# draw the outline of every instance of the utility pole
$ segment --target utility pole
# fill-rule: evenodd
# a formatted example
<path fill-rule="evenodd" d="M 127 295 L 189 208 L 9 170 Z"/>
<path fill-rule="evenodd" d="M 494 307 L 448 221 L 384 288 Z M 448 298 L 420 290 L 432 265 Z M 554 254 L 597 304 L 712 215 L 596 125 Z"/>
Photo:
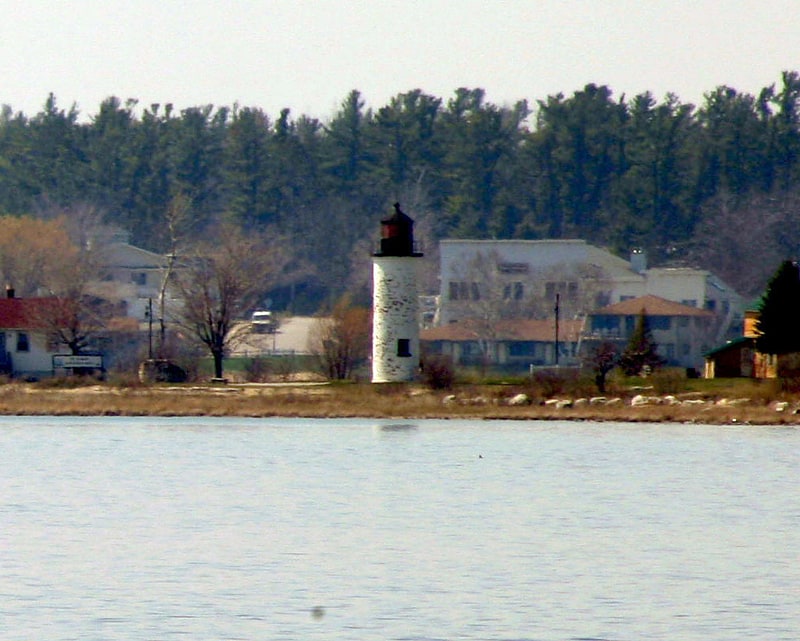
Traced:
<path fill-rule="evenodd" d="M 149 360 L 153 360 L 153 311 L 152 298 L 148 298 L 148 309 L 147 313 L 148 321 L 148 356 Z"/>
<path fill-rule="evenodd" d="M 557 367 L 559 364 L 559 328 L 560 298 L 560 294 L 556 293 L 554 312 L 555 314 L 555 327 L 554 356 L 554 363 Z"/>

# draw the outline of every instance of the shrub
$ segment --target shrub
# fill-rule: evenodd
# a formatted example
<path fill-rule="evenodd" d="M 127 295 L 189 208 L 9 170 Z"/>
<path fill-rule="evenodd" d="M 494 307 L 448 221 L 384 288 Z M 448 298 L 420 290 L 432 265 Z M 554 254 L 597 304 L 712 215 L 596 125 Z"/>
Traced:
<path fill-rule="evenodd" d="M 449 356 L 441 355 L 429 355 L 424 358 L 422 362 L 422 380 L 430 389 L 437 390 L 446 390 L 451 389 L 455 381 L 455 375 L 452 360 Z"/>
<path fill-rule="evenodd" d="M 534 372 L 531 378 L 531 384 L 536 395 L 542 398 L 549 398 L 563 393 L 566 389 L 566 378 L 562 372 L 554 370 L 539 370 Z"/>
<path fill-rule="evenodd" d="M 651 380 L 655 393 L 660 394 L 675 394 L 684 391 L 686 386 L 686 372 L 675 368 L 657 371 L 651 376 Z"/>

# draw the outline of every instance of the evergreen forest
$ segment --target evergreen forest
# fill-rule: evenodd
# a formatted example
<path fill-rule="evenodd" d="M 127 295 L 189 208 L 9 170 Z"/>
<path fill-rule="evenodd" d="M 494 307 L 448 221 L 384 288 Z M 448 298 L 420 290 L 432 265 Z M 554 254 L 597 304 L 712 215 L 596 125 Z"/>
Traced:
<path fill-rule="evenodd" d="M 109 96 L 92 116 L 60 105 L 51 93 L 38 114 L 27 115 L 4 105 L 0 114 L 0 215 L 74 216 L 90 207 L 108 224 L 129 231 L 134 245 L 166 253 L 174 242 L 166 219 L 177 198 L 188 203 L 192 225 L 186 238 L 208 236 L 219 222 L 235 224 L 246 233 L 266 234 L 286 257 L 284 271 L 264 292 L 276 308 L 310 314 L 348 292 L 355 301 L 368 295 L 369 257 L 378 239 L 378 223 L 398 200 L 413 219 L 426 256 L 433 261 L 438 240 L 446 238 L 582 238 L 626 257 L 632 248 L 646 249 L 650 265 L 689 265 L 712 270 L 745 296 L 757 296 L 781 261 L 798 256 L 800 236 L 800 72 L 785 71 L 776 83 L 752 95 L 724 85 L 708 91 L 700 105 L 682 103 L 675 95 L 615 96 L 610 87 L 590 84 L 571 94 L 507 105 L 491 104 L 482 89 L 461 88 L 445 99 L 414 90 L 396 95 L 384 107 L 367 109 L 360 91 L 352 90 L 327 122 L 285 109 L 273 116 L 256 107 L 203 105 L 177 111 L 169 104 L 144 105 Z M 437 288 L 433 264 L 428 290 Z"/>

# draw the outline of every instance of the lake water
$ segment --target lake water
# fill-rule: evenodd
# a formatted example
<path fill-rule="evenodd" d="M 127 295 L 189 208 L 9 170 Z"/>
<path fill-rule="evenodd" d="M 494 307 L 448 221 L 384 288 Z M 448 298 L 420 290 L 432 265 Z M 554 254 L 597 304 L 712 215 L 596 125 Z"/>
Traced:
<path fill-rule="evenodd" d="M 230 639 L 447 640 L 455 639 L 620 640 L 798 640 L 800 634 L 800 432 L 797 428 L 546 422 L 311 420 L 290 419 L 0 418 L 0 640 Z"/>

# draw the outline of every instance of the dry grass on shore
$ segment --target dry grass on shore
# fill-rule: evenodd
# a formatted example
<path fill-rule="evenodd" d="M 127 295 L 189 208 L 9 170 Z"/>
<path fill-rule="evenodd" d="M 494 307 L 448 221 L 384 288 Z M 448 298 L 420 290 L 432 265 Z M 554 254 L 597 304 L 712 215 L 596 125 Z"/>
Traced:
<path fill-rule="evenodd" d="M 780 413 L 765 399 L 750 400 L 741 404 L 717 403 L 712 398 L 701 404 L 654 404 L 637 407 L 630 406 L 629 399 L 614 405 L 588 405 L 558 408 L 538 401 L 517 406 L 509 405 L 509 398 L 521 391 L 519 387 L 496 385 L 472 385 L 445 392 L 414 385 L 326 384 L 249 385 L 119 386 L 104 384 L 65 388 L 44 385 L 15 383 L 0 386 L 0 415 L 134 416 L 299 417 L 439 418 L 444 419 L 466 418 L 532 420 L 575 420 L 673 422 L 716 424 L 800 424 L 800 416 L 789 409 Z"/>

